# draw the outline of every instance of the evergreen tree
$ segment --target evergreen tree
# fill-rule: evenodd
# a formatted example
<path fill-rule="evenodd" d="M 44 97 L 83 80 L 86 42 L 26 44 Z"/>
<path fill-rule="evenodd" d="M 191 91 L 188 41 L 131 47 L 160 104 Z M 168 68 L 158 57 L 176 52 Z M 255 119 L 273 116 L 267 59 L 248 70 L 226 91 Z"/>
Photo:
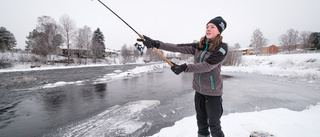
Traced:
<path fill-rule="evenodd" d="M 2 52 L 7 51 L 11 51 L 13 47 L 17 46 L 16 45 L 16 41 L 14 35 L 4 27 L 0 27 L 0 51 Z"/>
<path fill-rule="evenodd" d="M 42 55 L 44 54 L 41 54 L 42 52 L 41 46 L 40 46 L 44 41 L 40 39 L 40 35 L 43 35 L 40 33 L 35 29 L 31 32 L 28 33 L 30 34 L 26 37 L 27 39 L 26 44 L 27 44 L 25 48 L 26 48 L 26 50 L 30 51 L 35 54 Z"/>
<path fill-rule="evenodd" d="M 311 44 L 313 44 L 314 47 L 318 49 L 320 49 L 320 32 L 314 32 L 312 33 L 311 34 L 309 40 Z"/>
<path fill-rule="evenodd" d="M 101 32 L 99 28 L 95 31 L 94 32 L 92 40 L 92 45 L 91 50 L 94 58 L 94 62 L 96 58 L 100 58 L 104 57 L 105 53 L 105 48 L 106 50 L 104 42 L 105 40 L 104 41 L 104 36 L 102 32 Z"/>

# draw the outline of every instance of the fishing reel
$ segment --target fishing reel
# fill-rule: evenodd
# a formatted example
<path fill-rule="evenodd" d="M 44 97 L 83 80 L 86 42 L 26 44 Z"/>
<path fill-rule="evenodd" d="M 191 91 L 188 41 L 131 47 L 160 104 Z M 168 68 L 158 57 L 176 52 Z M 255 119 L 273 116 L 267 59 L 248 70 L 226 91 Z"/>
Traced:
<path fill-rule="evenodd" d="M 143 53 L 145 46 L 140 45 L 142 44 L 135 43 L 134 45 L 141 54 L 142 57 Z"/>

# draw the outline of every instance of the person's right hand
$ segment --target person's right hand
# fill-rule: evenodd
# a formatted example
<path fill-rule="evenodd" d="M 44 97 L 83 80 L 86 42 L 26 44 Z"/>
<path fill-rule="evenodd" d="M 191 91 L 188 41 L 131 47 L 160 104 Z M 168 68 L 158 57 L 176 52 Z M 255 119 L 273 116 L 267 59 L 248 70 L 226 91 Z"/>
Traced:
<path fill-rule="evenodd" d="M 160 44 L 160 42 L 156 40 L 154 40 L 144 35 L 143 34 L 144 40 L 142 39 L 137 39 L 137 41 L 142 42 L 143 42 L 143 43 L 147 48 L 151 48 L 156 47 L 154 48 L 159 48 Z"/>

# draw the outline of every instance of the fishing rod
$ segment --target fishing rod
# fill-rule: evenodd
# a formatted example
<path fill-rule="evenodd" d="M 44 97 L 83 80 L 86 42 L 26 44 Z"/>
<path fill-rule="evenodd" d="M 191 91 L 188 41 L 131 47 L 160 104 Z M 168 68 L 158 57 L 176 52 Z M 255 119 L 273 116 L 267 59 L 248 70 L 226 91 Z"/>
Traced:
<path fill-rule="evenodd" d="M 123 22 L 132 30 L 143 40 L 145 40 L 143 36 L 143 35 L 140 34 L 125 21 L 118 15 L 105 4 L 99 0 L 98 1 L 105 7 L 115 15 Z M 173 66 L 173 65 L 163 54 L 159 52 L 157 48 L 153 47 L 152 49 L 164 60 L 171 66 Z"/>

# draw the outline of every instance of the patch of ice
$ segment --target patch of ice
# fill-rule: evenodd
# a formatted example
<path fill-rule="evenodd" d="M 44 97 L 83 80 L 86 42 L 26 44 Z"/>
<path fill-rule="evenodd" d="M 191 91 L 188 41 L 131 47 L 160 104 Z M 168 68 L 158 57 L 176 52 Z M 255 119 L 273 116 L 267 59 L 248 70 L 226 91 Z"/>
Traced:
<path fill-rule="evenodd" d="M 113 80 L 129 78 L 133 77 L 138 76 L 142 73 L 154 71 L 161 68 L 163 68 L 168 65 L 164 63 L 160 64 L 157 64 L 145 66 L 137 67 L 133 69 L 120 73 L 110 73 L 103 76 L 103 77 L 96 80 L 95 80 L 94 84 L 100 83 L 104 83 L 109 82 Z M 121 71 L 116 71 L 119 72 Z"/>
<path fill-rule="evenodd" d="M 123 71 L 121 70 L 116 70 L 113 72 L 117 73 L 121 73 Z"/>
<path fill-rule="evenodd" d="M 136 136 L 136 134 L 140 133 L 139 130 L 142 130 L 151 126 L 150 123 L 146 122 L 139 121 L 139 119 L 142 115 L 143 110 L 151 109 L 155 107 L 160 104 L 160 101 L 154 100 L 142 100 L 138 101 L 130 102 L 123 105 L 118 105 L 114 106 L 95 116 L 86 120 L 63 127 L 52 133 L 46 134 L 45 136 L 54 136 L 75 137 L 81 136 L 92 137 L 118 136 Z"/>

